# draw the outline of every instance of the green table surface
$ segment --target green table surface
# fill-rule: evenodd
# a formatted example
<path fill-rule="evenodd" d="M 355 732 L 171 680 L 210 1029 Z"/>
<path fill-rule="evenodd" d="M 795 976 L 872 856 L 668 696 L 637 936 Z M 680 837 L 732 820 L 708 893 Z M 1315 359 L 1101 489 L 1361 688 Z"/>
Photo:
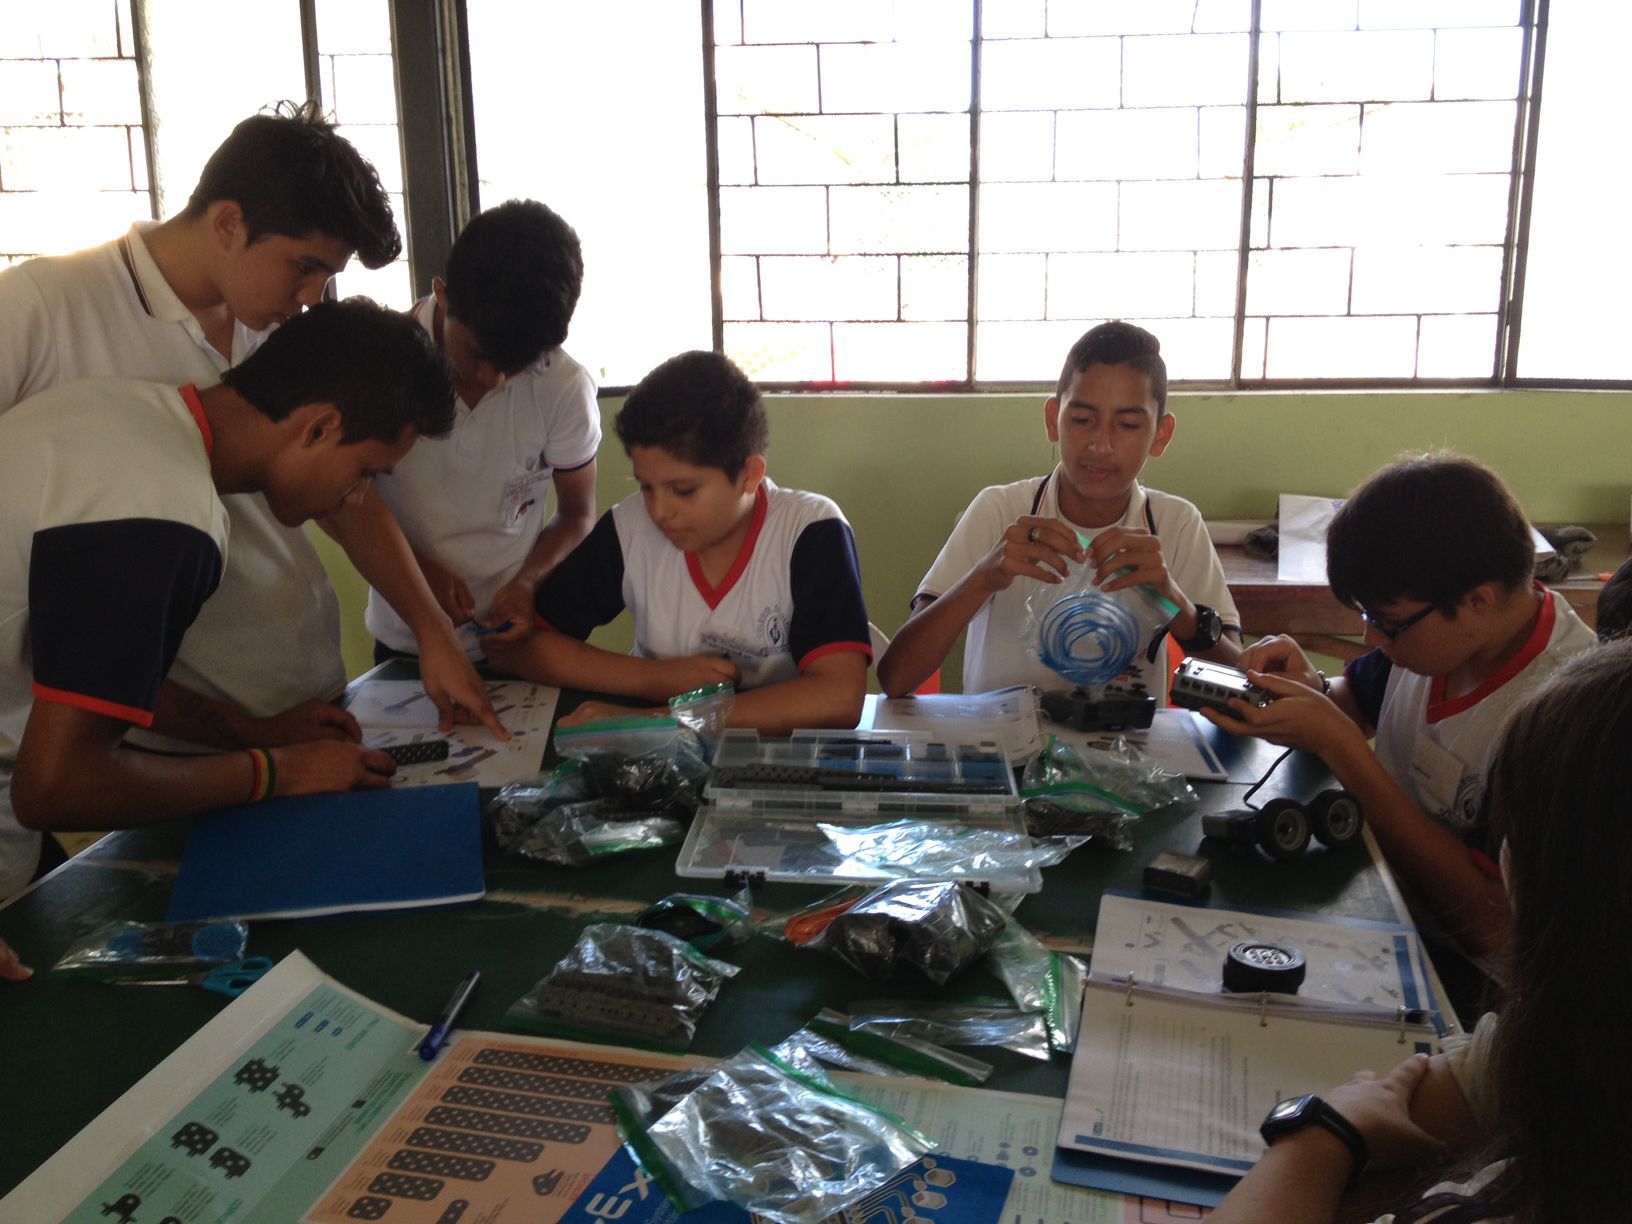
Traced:
<path fill-rule="evenodd" d="M 188 832 L 184 822 L 109 835 L 0 912 L 0 933 L 38 972 L 26 985 L 0 987 L 0 1196 L 7 1192 L 227 1004 L 225 998 L 196 988 L 127 989 L 45 973 L 75 939 L 113 920 L 161 921 Z M 643 854 L 581 869 L 541 866 L 507 856 L 488 844 L 486 899 L 470 907 L 253 924 L 249 951 L 276 959 L 297 948 L 338 981 L 411 1018 L 432 1022 L 461 974 L 479 967 L 484 979 L 458 1024 L 464 1029 L 499 1029 L 505 1010 L 551 968 L 590 920 L 627 920 L 652 901 L 673 891 L 730 893 L 724 883 L 678 879 L 672 850 Z M 1202 840 L 1199 813 L 1146 817 L 1136 827 L 1134 851 L 1116 852 L 1090 843 L 1044 873 L 1044 889 L 1024 900 L 1017 915 L 1027 928 L 1057 948 L 1090 947 L 1102 890 L 1139 890 L 1142 869 L 1163 849 L 1203 855 L 1213 863 L 1212 906 L 1269 908 L 1388 921 L 1402 920 L 1384 876 L 1361 845 L 1336 853 L 1315 844 L 1302 860 L 1275 864 L 1255 850 Z M 777 1041 L 824 1007 L 862 999 L 1004 996 L 1000 982 L 977 968 L 938 988 L 925 981 L 871 983 L 829 955 L 761 937 L 725 954 L 743 969 L 722 991 L 699 1028 L 692 1052 L 723 1057 L 752 1040 Z M 1000 1049 L 969 1051 L 997 1066 L 989 1087 L 1062 1096 L 1069 1064 L 1061 1055 L 1046 1063 Z M 1280 767 L 1254 801 L 1281 794 L 1308 799 L 1331 781 L 1318 761 L 1295 754 Z M 755 889 L 756 906 L 788 911 L 822 896 L 819 886 L 771 885 Z M 1201 783 L 1202 811 L 1238 805 L 1245 785 Z M 1241 745 L 1252 768 L 1265 769 L 1278 751 L 1252 741 Z M 582 697 L 564 693 L 559 711 L 572 709 Z"/>

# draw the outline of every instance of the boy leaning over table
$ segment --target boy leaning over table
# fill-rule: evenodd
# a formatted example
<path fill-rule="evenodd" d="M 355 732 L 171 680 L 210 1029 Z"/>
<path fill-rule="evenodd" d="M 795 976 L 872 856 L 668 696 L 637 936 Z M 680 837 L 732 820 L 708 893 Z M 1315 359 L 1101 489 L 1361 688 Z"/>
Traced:
<path fill-rule="evenodd" d="M 538 201 L 514 199 L 474 217 L 452 245 L 444 278 L 433 279 L 433 291 L 412 312 L 453 366 L 458 397 L 451 435 L 419 446 L 377 488 L 406 535 L 438 601 L 460 632 L 472 659 L 484 655 L 486 643 L 514 641 L 532 632 L 534 594 L 543 577 L 587 535 L 595 519 L 596 467 L 602 429 L 594 379 L 563 347 L 585 272 L 578 237 L 567 221 Z M 376 639 L 375 660 L 416 652 L 415 634 L 379 592 L 371 589 L 364 620 Z M 553 487 L 556 512 L 546 520 L 543 505 Z M 485 639 L 473 631 L 478 623 L 491 633 Z"/>
<path fill-rule="evenodd" d="M 1077 340 L 1067 355 L 1055 393 L 1043 406 L 1048 441 L 1059 445 L 1060 462 L 1049 476 L 983 489 L 967 508 L 912 600 L 912 615 L 897 633 L 878 664 L 879 681 L 889 696 L 909 694 L 936 671 L 967 626 L 963 689 L 972 693 L 1018 684 L 1058 687 L 1060 678 L 1027 652 L 1020 638 L 1027 598 L 1039 583 L 1059 584 L 1072 564 L 1090 560 L 1101 588 L 1109 592 L 1147 583 L 1180 609 L 1166 629 L 1187 653 L 1229 664 L 1240 654 L 1239 619 L 1203 519 L 1191 502 L 1141 486 L 1138 479 L 1148 459 L 1161 455 L 1171 443 L 1177 423 L 1167 407 L 1167 373 L 1157 337 L 1136 325 L 1114 320 L 1094 327 Z M 1136 660 L 1147 691 L 1165 706 L 1167 689 L 1165 661 L 1154 647 Z M 1092 540 L 1086 551 L 1079 545 L 1079 534 Z"/>
<path fill-rule="evenodd" d="M 366 268 L 382 267 L 402 250 L 389 202 L 374 168 L 309 104 L 252 116 L 236 125 L 206 163 L 184 210 L 162 222 L 138 222 L 112 242 L 77 253 L 33 259 L 0 272 L 0 414 L 29 397 L 75 379 L 114 377 L 207 387 L 254 351 L 275 328 L 320 301 L 329 282 L 355 255 Z M 140 745 L 170 751 L 278 746 L 319 738 L 358 739 L 356 720 L 329 700 L 344 683 L 338 602 L 321 561 L 303 529 L 282 525 L 259 494 L 226 496 L 234 543 L 219 589 L 199 616 L 161 690 L 152 729 L 132 736 Z M 504 734 L 483 686 L 418 569 L 400 529 L 378 497 L 326 514 L 319 524 L 337 539 L 362 574 L 388 595 L 418 636 L 422 679 L 449 727 L 457 716 Z"/>
<path fill-rule="evenodd" d="M 395 768 L 389 756 L 348 740 L 319 739 L 275 748 L 180 756 L 121 750 L 130 727 L 151 725 L 164 679 L 193 621 L 218 586 L 230 547 L 226 493 L 259 493 L 279 523 L 293 526 L 364 498 L 373 477 L 394 467 L 420 437 L 446 433 L 452 420 L 452 373 L 415 321 L 362 299 L 320 305 L 283 325 L 252 355 L 206 389 L 122 379 L 83 380 L 52 388 L 0 416 L 0 671 L 0 900 L 28 884 L 40 860 L 41 831 L 135 827 L 267 797 L 385 786 Z"/>
<path fill-rule="evenodd" d="M 696 350 L 661 363 L 632 390 L 616 420 L 617 432 L 629 455 L 639 490 L 602 516 L 583 543 L 546 578 L 535 597 L 539 631 L 516 645 L 493 647 L 488 657 L 499 667 L 541 682 L 662 702 L 697 687 L 725 681 L 738 686 L 730 724 L 781 735 L 798 728 L 854 727 L 862 710 L 871 645 L 854 538 L 838 507 L 824 495 L 777 487 L 766 474 L 769 425 L 759 390 L 727 357 Z M 636 648 L 632 656 L 601 650 L 582 639 L 627 609 L 634 615 Z M 605 703 L 588 702 L 563 722 L 584 721 L 619 711 Z"/>
<path fill-rule="evenodd" d="M 1533 580 L 1534 548 L 1527 518 L 1497 474 L 1466 457 L 1426 455 L 1402 460 L 1374 474 L 1340 507 L 1327 533 L 1328 578 L 1335 597 L 1362 613 L 1369 651 L 1328 682 L 1289 637 L 1265 637 L 1244 653 L 1240 664 L 1277 699 L 1261 710 L 1234 700 L 1235 715 L 1206 714 L 1223 729 L 1314 752 L 1358 800 L 1389 864 L 1399 876 L 1418 925 L 1430 946 L 1469 956 L 1477 967 L 1506 944 L 1511 913 L 1486 824 L 1485 773 L 1508 711 L 1544 682 L 1564 660 L 1594 645 L 1595 637 L 1562 597 Z"/>

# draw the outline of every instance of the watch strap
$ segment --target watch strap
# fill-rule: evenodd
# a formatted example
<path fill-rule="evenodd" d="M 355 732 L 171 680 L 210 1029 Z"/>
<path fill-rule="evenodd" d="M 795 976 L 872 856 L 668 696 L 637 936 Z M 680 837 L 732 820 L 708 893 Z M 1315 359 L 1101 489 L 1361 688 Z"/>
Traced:
<path fill-rule="evenodd" d="M 1261 1127 L 1260 1132 L 1267 1145 L 1311 1126 L 1318 1126 L 1339 1139 L 1351 1154 L 1352 1168 L 1348 1183 L 1351 1187 L 1362 1175 L 1369 1164 L 1369 1148 L 1363 1135 L 1348 1119 L 1317 1094 L 1309 1094 L 1300 1099 L 1296 1112 L 1282 1119 L 1274 1118 L 1273 1112 Z"/>

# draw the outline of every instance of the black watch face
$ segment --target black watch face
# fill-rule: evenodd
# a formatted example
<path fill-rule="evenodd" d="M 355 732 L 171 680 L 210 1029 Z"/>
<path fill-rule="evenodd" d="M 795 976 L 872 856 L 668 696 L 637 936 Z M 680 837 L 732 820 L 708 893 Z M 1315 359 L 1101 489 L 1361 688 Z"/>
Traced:
<path fill-rule="evenodd" d="M 1281 1101 L 1271 1110 L 1266 1120 L 1266 1124 L 1281 1123 L 1298 1117 L 1304 1108 L 1309 1098 L 1305 1095 Z"/>

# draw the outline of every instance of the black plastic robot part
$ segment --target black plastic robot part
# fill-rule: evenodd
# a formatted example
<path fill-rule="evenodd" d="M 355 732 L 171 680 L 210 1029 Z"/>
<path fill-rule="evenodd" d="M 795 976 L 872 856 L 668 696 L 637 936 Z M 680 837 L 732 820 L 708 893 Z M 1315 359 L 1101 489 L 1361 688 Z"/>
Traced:
<path fill-rule="evenodd" d="M 1259 845 L 1272 858 L 1282 860 L 1296 858 L 1304 853 L 1312 837 L 1328 847 L 1337 850 L 1355 841 L 1363 825 L 1363 813 L 1358 800 L 1348 791 L 1334 788 L 1323 791 L 1307 805 L 1288 798 L 1272 799 L 1260 809 L 1236 809 L 1202 815 L 1203 835 L 1230 842 Z"/>

